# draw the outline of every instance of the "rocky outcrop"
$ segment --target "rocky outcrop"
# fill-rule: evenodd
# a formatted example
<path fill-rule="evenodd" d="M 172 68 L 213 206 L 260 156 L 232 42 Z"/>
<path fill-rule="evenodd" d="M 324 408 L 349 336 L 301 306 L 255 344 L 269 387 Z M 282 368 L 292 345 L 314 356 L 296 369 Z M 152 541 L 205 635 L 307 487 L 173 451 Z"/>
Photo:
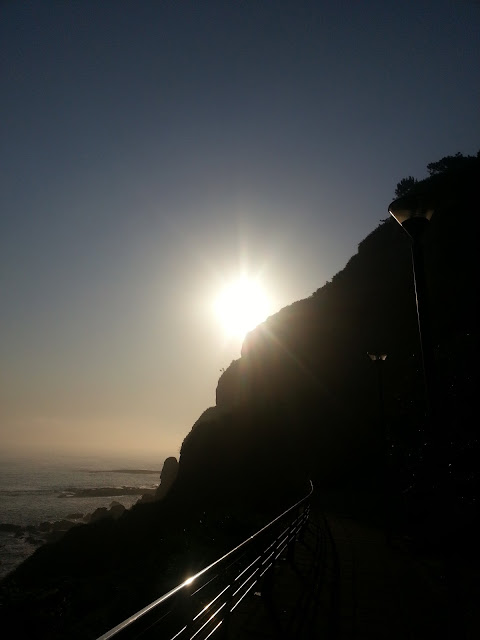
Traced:
<path fill-rule="evenodd" d="M 102 507 L 98 508 L 91 514 L 84 515 L 79 512 L 69 514 L 66 518 L 56 521 L 44 521 L 37 525 L 30 525 L 24 526 L 11 523 L 0 523 L 0 531 L 13 534 L 15 538 L 22 538 L 27 542 L 35 546 L 40 546 L 47 542 L 49 543 L 58 541 L 72 528 L 109 518 L 117 520 L 125 513 L 126 509 L 122 504 L 116 501 L 112 501 L 109 507 Z"/>
<path fill-rule="evenodd" d="M 175 457 L 168 457 L 164 462 L 160 476 L 160 484 L 156 489 L 144 493 L 141 498 L 137 502 L 137 504 L 143 504 L 155 502 L 163 499 L 167 494 L 175 482 L 178 473 L 179 463 Z M 210 410 L 206 410 L 203 415 L 208 414 Z"/>
<path fill-rule="evenodd" d="M 122 516 L 126 509 L 122 504 L 116 501 L 113 501 L 110 506 L 108 514 L 115 519 L 117 519 Z"/>
<path fill-rule="evenodd" d="M 97 522 L 106 518 L 112 518 L 116 520 L 122 516 L 125 513 L 126 509 L 122 504 L 116 501 L 112 501 L 108 509 L 105 507 L 100 507 L 96 509 L 93 513 L 84 517 L 84 522 L 88 523 L 92 523 Z"/>
<path fill-rule="evenodd" d="M 155 500 L 160 500 L 165 497 L 175 481 L 178 473 L 179 464 L 175 457 L 168 457 L 165 461 L 160 476 L 160 484 L 155 493 Z"/>

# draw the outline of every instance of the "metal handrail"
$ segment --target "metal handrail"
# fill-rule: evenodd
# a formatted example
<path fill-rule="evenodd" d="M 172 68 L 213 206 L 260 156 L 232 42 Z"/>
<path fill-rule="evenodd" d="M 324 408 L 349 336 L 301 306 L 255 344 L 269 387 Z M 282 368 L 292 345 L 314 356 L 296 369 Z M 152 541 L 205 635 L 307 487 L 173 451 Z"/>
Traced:
<path fill-rule="evenodd" d="M 226 637 L 229 616 L 256 584 L 263 578 L 262 591 L 265 595 L 271 590 L 273 579 L 273 568 L 276 561 L 285 551 L 292 557 L 296 539 L 308 521 L 310 507 L 309 502 L 314 487 L 310 480 L 310 492 L 300 500 L 244 541 L 203 569 L 100 636 L 97 640 L 147 638 L 151 632 L 158 638 L 166 640 L 192 639 L 199 640 L 208 638 L 222 627 L 223 637 Z M 293 516 L 279 532 L 274 527 L 287 520 L 287 516 Z M 194 608 L 193 603 L 195 597 L 199 601 Z M 276 535 L 266 536 L 274 531 Z"/>

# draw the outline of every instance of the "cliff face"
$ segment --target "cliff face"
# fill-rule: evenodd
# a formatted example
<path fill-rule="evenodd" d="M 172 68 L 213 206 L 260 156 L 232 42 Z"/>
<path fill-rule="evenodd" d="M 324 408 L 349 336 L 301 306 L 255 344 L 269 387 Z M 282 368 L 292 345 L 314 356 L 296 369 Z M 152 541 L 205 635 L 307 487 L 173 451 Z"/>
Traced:
<path fill-rule="evenodd" d="M 262 460 L 263 478 L 257 472 L 255 482 L 271 485 L 266 479 L 275 478 L 276 487 L 285 490 L 290 486 L 280 469 L 285 468 L 290 479 L 313 475 L 323 483 L 345 480 L 364 472 L 369 474 L 375 454 L 378 407 L 376 373 L 366 352 L 380 352 L 389 354 L 385 382 L 390 411 L 396 411 L 402 387 L 406 394 L 421 383 L 418 368 L 418 332 L 408 240 L 394 220 L 386 220 L 359 246 L 358 254 L 352 258 L 344 270 L 309 298 L 295 303 L 270 318 L 247 336 L 243 346 L 241 358 L 233 362 L 219 379 L 216 394 L 216 407 L 185 439 L 181 453 L 179 482 L 194 470 L 204 491 L 212 491 L 220 476 L 231 480 L 235 474 L 245 484 L 245 465 L 251 470 L 256 457 Z M 219 458 L 228 459 L 228 470 L 222 469 Z"/>
<path fill-rule="evenodd" d="M 392 445 L 400 452 L 394 462 L 403 472 L 401 483 L 408 485 L 413 468 L 407 458 L 415 457 L 422 442 L 425 416 L 421 359 L 409 238 L 393 218 L 386 219 L 360 244 L 357 252 L 342 271 L 309 298 L 297 302 L 277 313 L 249 334 L 244 342 L 241 358 L 233 362 L 219 379 L 216 395 L 217 405 L 185 439 L 180 464 L 180 481 L 194 471 L 201 480 L 197 487 L 211 490 L 220 478 L 244 477 L 241 470 L 257 456 L 262 460 L 265 478 L 277 473 L 282 464 L 292 469 L 292 476 L 315 475 L 322 482 L 366 478 L 379 450 L 379 402 L 376 370 L 366 353 L 387 353 L 382 380 L 386 418 Z M 479 159 L 470 159 L 460 170 L 436 175 L 415 185 L 414 192 L 434 200 L 436 209 L 423 243 L 438 384 L 436 397 L 439 434 L 459 448 L 472 436 L 471 408 L 473 401 L 474 360 L 479 338 L 475 311 L 478 294 L 478 206 L 476 191 L 479 179 Z M 229 458 L 228 469 L 222 469 L 221 457 Z"/>
<path fill-rule="evenodd" d="M 416 343 L 416 317 L 408 242 L 393 220 L 386 220 L 360 245 L 358 253 L 351 259 L 343 271 L 309 298 L 297 302 L 282 310 L 248 335 L 243 346 L 241 359 L 233 363 L 220 378 L 217 389 L 217 406 L 224 407 L 254 402 L 293 400 L 296 395 L 327 399 L 345 406 L 345 393 L 358 400 L 369 392 L 367 351 L 384 351 L 396 358 L 402 356 L 404 342 Z M 359 393 L 359 385 L 366 393 Z"/>

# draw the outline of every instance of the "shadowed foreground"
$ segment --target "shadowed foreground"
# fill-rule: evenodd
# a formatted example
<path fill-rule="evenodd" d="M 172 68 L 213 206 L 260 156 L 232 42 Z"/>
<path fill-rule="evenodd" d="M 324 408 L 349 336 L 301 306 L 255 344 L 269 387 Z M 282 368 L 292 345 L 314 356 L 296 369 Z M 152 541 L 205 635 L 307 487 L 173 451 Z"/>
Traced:
<path fill-rule="evenodd" d="M 277 566 L 274 586 L 270 597 L 263 597 L 259 591 L 247 598 L 230 623 L 228 637 L 234 640 L 253 638 L 282 638 L 377 639 L 478 638 L 480 630 L 476 603 L 478 599 L 478 587 L 468 583 L 468 568 L 464 576 L 459 565 L 457 578 L 462 584 L 457 585 L 456 599 L 449 590 L 442 558 L 431 553 L 413 551 L 404 541 L 394 539 L 388 544 L 381 526 L 364 522 L 345 513 L 323 513 L 316 504 L 303 540 L 297 542 L 293 564 L 284 559 Z M 468 585 L 468 596 L 464 593 Z"/>

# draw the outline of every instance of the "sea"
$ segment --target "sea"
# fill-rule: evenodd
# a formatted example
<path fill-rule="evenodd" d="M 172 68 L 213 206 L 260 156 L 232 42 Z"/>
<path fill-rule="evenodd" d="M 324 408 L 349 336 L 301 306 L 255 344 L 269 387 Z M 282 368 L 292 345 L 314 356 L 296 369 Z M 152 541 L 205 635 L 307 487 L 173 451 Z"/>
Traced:
<path fill-rule="evenodd" d="M 159 485 L 161 468 L 166 457 L 144 457 L 66 456 L 36 456 L 32 457 L 0 457 L 0 526 L 0 541 L 0 580 L 4 577 L 34 552 L 42 542 L 38 536 L 25 534 L 23 528 L 20 533 L 7 525 L 31 526 L 38 527 L 41 523 L 61 521 L 75 514 L 80 523 L 79 514 L 83 514 L 85 521 L 99 507 L 109 508 L 114 501 L 129 509 L 141 498 L 141 492 L 153 489 Z M 95 495 L 109 492 L 116 495 Z M 131 495 L 137 490 L 137 495 Z"/>

